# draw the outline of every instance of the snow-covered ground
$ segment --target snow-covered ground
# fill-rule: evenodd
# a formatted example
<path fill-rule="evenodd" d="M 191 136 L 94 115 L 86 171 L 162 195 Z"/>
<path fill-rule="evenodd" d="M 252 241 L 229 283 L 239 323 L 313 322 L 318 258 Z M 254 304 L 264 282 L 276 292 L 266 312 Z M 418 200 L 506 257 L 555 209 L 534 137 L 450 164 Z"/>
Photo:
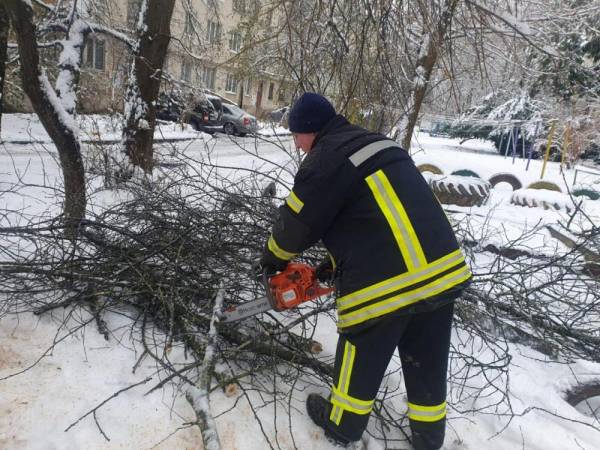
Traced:
<path fill-rule="evenodd" d="M 0 142 L 28 144 L 32 142 L 43 143 L 52 143 L 50 138 L 37 118 L 35 114 L 2 114 Z M 101 115 L 80 115 L 76 118 L 80 129 L 80 140 L 87 142 L 97 141 L 112 142 L 121 140 L 122 120 L 120 115 L 109 116 Z M 186 140 L 202 138 L 208 138 L 209 135 L 195 130 L 188 124 L 162 121 L 158 121 L 158 125 L 155 131 L 155 140 L 169 141 L 174 140 Z M 289 130 L 277 125 L 260 122 L 257 135 L 266 137 L 285 136 L 290 134 Z"/>
<path fill-rule="evenodd" d="M 201 438 L 196 428 L 183 425 L 194 420 L 194 414 L 185 400 L 174 395 L 174 385 L 144 396 L 158 381 L 155 363 L 145 358 L 132 370 L 142 351 L 138 336 L 130 331 L 129 311 L 106 317 L 113 335 L 106 342 L 93 325 L 82 331 L 77 326 L 90 317 L 70 317 L 65 327 L 57 328 L 64 318 L 60 309 L 40 317 L 27 314 L 4 316 L 0 308 L 0 449 L 176 449 L 201 448 Z M 600 422 L 564 402 L 562 392 L 578 381 L 600 378 L 600 364 L 578 361 L 572 364 L 549 362 L 545 356 L 521 345 L 509 345 L 511 360 L 509 372 L 513 419 L 483 412 L 464 414 L 449 398 L 448 429 L 445 450 L 513 449 L 520 448 L 540 450 L 600 449 Z M 327 392 L 327 387 L 303 386 L 294 392 L 289 412 L 279 403 L 262 403 L 258 396 L 250 398 L 262 422 L 261 432 L 246 398 L 229 397 L 220 391 L 211 394 L 211 406 L 215 415 L 223 449 L 260 450 L 268 448 L 325 450 L 334 449 L 305 414 L 303 403 L 309 392 Z M 0 144 L 0 210 L 26 208 L 32 216 L 42 211 L 51 200 L 40 185 L 52 185 L 61 180 L 55 153 L 50 144 Z M 468 141 L 461 146 L 458 141 L 417 134 L 412 152 L 416 162 L 435 164 L 447 174 L 460 169 L 471 169 L 485 179 L 499 172 L 513 173 L 526 186 L 540 177 L 541 161 L 532 161 L 527 171 L 525 162 L 496 155 L 488 142 Z M 229 176 L 236 176 L 238 168 L 287 172 L 289 180 L 295 167 L 281 147 L 292 148 L 291 138 L 282 136 L 275 144 L 251 138 L 204 137 L 190 142 L 177 144 L 179 151 L 196 159 L 202 156 L 227 167 Z M 460 215 L 469 215 L 483 237 L 491 243 L 502 244 L 537 223 L 555 224 L 566 221 L 566 212 L 510 205 L 511 190 L 501 188 L 493 190 L 490 201 L 484 206 L 471 208 L 449 207 Z M 335 324 L 324 317 L 319 323 L 316 339 L 323 344 L 322 358 L 333 358 L 336 340 Z M 575 171 L 570 169 L 561 174 L 559 164 L 549 162 L 544 179 L 558 183 L 565 193 L 571 187 Z M 550 252 L 561 244 L 542 231 L 529 238 L 533 247 Z M 116 392 L 147 379 L 151 380 L 123 392 L 65 432 L 70 425 Z M 19 180 L 29 184 L 26 198 L 2 193 Z M 579 173 L 577 181 L 600 189 L 600 174 Z M 584 204 L 585 211 L 600 222 L 600 200 Z M 89 202 L 94 206 L 111 200 L 111 192 L 99 190 Z M 371 437 L 365 437 L 366 450 L 384 450 L 384 443 Z M 400 397 L 391 405 L 400 419 L 404 413 L 405 401 Z M 384 381 L 385 387 L 401 384 L 401 375 L 394 373 Z M 175 365 L 183 363 L 185 357 L 175 351 L 168 357 Z M 475 410 L 487 400 L 483 397 L 467 407 Z M 39 129 L 37 124 L 29 124 L 29 130 Z M 393 447 L 408 448 L 407 442 Z M 46 351 L 55 343 L 53 352 Z"/>

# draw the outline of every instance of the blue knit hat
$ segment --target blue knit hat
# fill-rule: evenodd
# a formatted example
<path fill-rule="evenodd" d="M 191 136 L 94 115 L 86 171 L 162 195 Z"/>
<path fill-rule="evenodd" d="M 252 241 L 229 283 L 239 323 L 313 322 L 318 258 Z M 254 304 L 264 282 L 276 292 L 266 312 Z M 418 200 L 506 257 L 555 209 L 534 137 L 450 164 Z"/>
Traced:
<path fill-rule="evenodd" d="M 335 109 L 327 99 L 318 93 L 306 92 L 297 99 L 290 111 L 288 121 L 290 131 L 294 133 L 311 133 L 320 131 L 336 114 Z"/>

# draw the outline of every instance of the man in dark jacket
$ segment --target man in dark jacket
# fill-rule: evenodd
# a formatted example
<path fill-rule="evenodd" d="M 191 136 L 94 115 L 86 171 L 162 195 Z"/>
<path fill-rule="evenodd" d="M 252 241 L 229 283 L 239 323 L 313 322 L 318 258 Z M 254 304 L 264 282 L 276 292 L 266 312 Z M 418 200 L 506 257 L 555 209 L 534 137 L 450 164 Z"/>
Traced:
<path fill-rule="evenodd" d="M 328 399 L 312 393 L 307 400 L 307 409 L 312 420 L 324 430 L 329 439 L 340 445 L 359 440 L 366 427 L 380 384 L 395 350 L 399 350 L 408 400 L 408 414 L 414 447 L 419 450 L 432 450 L 442 447 L 445 430 L 446 404 L 446 377 L 454 300 L 469 282 L 471 275 L 447 217 L 407 152 L 385 136 L 351 125 L 322 95 L 306 92 L 295 103 L 289 114 L 289 126 L 297 146 L 307 154 L 295 178 L 293 189 L 282 206 L 261 260 L 262 267 L 269 273 L 285 268 L 289 260 L 321 240 L 329 252 L 336 287 L 339 337 L 336 354 L 334 382 Z"/>

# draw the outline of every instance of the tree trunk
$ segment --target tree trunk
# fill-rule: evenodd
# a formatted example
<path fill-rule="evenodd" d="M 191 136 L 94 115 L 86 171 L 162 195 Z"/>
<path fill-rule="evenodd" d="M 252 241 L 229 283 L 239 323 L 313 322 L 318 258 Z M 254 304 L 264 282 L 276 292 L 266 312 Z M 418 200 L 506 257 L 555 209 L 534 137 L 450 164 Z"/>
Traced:
<path fill-rule="evenodd" d="M 73 235 L 80 220 L 84 218 L 86 205 L 85 180 L 84 170 L 76 128 L 71 116 L 66 113 L 47 78 L 40 68 L 33 9 L 29 1 L 19 0 L 4 0 L 18 42 L 23 88 L 46 131 L 56 145 L 63 173 L 65 193 L 64 216 L 69 234 Z"/>
<path fill-rule="evenodd" d="M 58 69 L 59 70 L 56 82 L 56 93 L 68 114 L 73 115 L 76 113 L 76 107 L 77 93 L 80 76 L 81 61 L 85 37 L 90 30 L 87 24 L 79 16 L 78 11 L 74 11 L 74 17 L 67 30 L 65 39 L 62 41 L 63 49 L 59 57 Z"/>
<path fill-rule="evenodd" d="M 434 29 L 430 32 L 423 35 L 423 40 L 416 64 L 414 83 L 414 87 L 408 107 L 408 111 L 398 125 L 399 136 L 398 140 L 403 148 L 409 152 L 413 133 L 423 101 L 425 97 L 433 69 L 437 61 L 439 55 L 438 51 L 442 47 L 444 38 L 453 18 L 454 12 L 460 0 L 445 0 L 439 17 Z"/>
<path fill-rule="evenodd" d="M 175 0 L 143 0 L 140 11 L 140 18 L 137 29 L 138 41 L 131 67 L 125 101 L 125 115 L 126 125 L 124 129 L 124 137 L 125 149 L 130 161 L 134 166 L 138 166 L 146 173 L 151 173 L 153 166 L 153 139 L 156 115 L 155 102 L 159 92 L 163 65 L 170 39 L 170 23 L 174 6 Z"/>
<path fill-rule="evenodd" d="M 6 68 L 7 52 L 7 47 L 9 27 L 10 24 L 7 12 L 4 6 L 0 4 L 0 134 L 1 132 L 1 123 L 3 111 L 4 99 L 4 84 Z"/>

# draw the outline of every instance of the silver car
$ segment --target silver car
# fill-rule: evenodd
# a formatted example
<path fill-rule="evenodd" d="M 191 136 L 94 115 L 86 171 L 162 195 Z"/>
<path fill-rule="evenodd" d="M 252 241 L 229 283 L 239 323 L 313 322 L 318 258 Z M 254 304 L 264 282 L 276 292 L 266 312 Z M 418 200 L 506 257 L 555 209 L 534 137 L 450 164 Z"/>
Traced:
<path fill-rule="evenodd" d="M 249 133 L 256 133 L 257 129 L 257 121 L 255 117 L 235 105 L 225 104 L 222 105 L 223 109 L 222 119 L 223 123 L 223 132 L 230 135 L 235 135 L 244 136 Z"/>

